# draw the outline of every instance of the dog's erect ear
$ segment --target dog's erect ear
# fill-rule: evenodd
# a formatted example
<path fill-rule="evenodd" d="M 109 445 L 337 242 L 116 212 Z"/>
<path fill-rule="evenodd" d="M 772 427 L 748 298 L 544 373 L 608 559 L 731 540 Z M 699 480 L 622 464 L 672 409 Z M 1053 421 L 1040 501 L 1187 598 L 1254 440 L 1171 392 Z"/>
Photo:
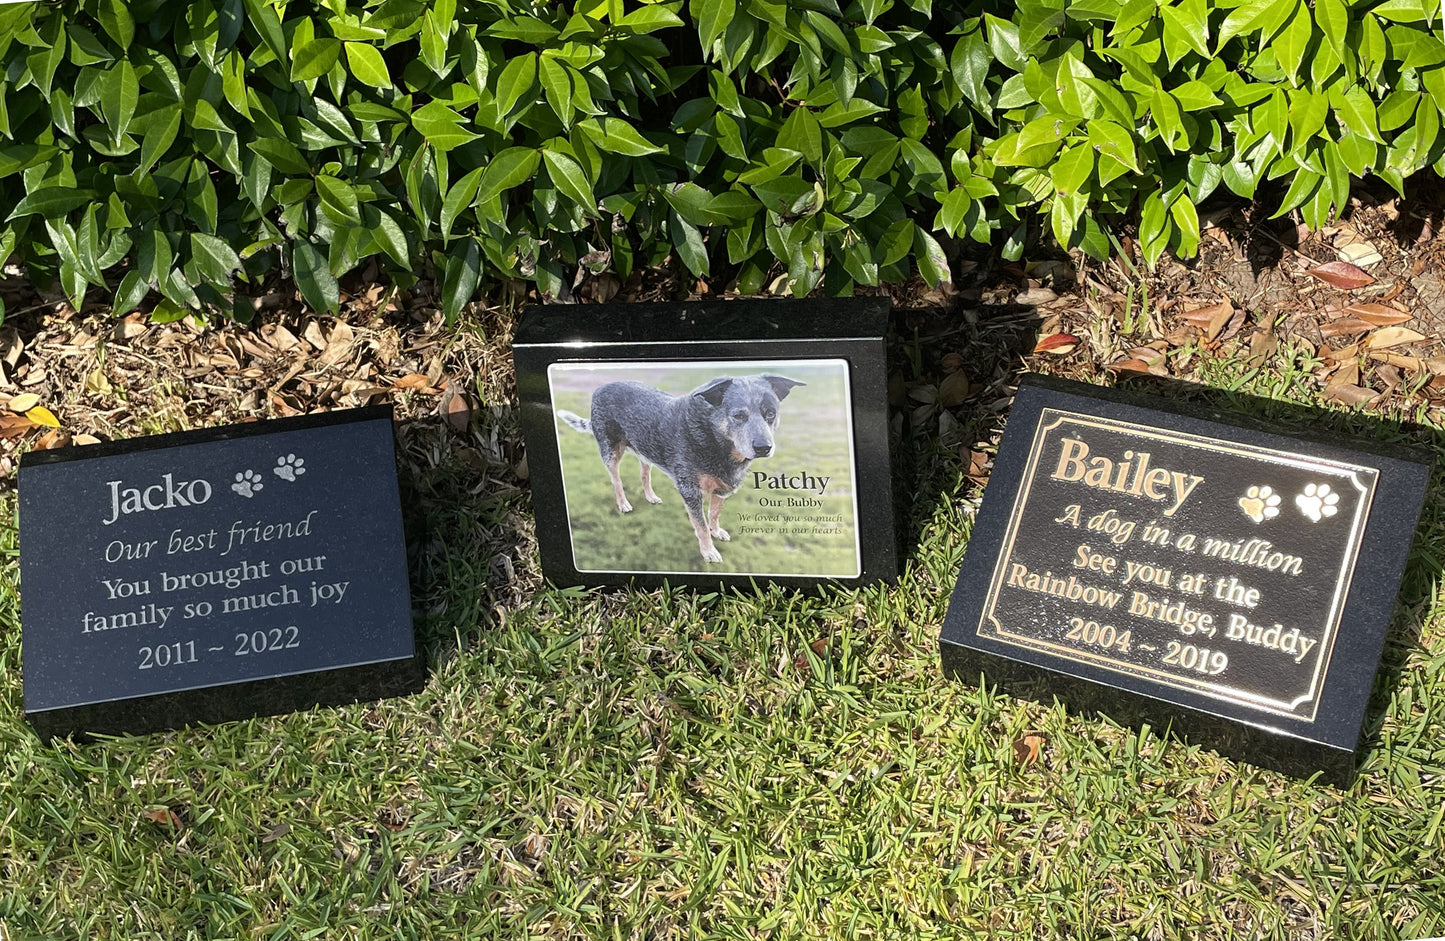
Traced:
<path fill-rule="evenodd" d="M 760 377 L 768 382 L 771 386 L 775 395 L 780 401 L 785 398 L 793 387 L 806 385 L 806 383 L 775 375 L 764 374 Z"/>
<path fill-rule="evenodd" d="M 704 400 L 713 407 L 719 407 L 722 403 L 725 395 L 734 380 L 730 377 L 721 377 L 711 381 L 705 385 L 694 391 L 693 395 Z"/>

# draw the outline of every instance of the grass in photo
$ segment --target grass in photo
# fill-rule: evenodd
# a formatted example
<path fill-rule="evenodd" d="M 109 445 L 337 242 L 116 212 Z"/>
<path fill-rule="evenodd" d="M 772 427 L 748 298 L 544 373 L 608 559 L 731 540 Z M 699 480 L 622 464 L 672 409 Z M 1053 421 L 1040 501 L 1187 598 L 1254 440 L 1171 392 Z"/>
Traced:
<path fill-rule="evenodd" d="M 847 362 L 842 360 L 772 360 L 686 363 L 629 362 L 552 364 L 549 375 L 575 567 L 580 572 L 710 573 L 853 578 L 860 574 L 852 419 Z"/>

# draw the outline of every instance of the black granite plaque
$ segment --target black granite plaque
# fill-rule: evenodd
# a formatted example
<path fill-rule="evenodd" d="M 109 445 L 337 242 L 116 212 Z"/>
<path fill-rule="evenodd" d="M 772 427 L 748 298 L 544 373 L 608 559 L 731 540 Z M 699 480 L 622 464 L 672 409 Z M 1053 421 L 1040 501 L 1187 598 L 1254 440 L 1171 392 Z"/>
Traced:
<path fill-rule="evenodd" d="M 885 298 L 843 300 L 747 301 L 536 308 L 525 312 L 513 344 L 543 570 L 558 585 L 748 584 L 756 580 L 809 587 L 825 582 L 857 585 L 896 578 L 897 554 L 890 476 L 884 341 L 889 307 Z"/>
<path fill-rule="evenodd" d="M 1323 443 L 1208 414 L 1075 383 L 1029 377 L 1019 389 L 940 639 L 945 670 L 969 681 L 984 675 L 1016 689 L 1057 692 L 1072 702 L 1130 719 L 1166 724 L 1240 758 L 1301 775 L 1321 770 L 1332 783 L 1350 779 L 1364 715 L 1430 469 L 1417 454 L 1361 443 Z"/>
<path fill-rule="evenodd" d="M 419 688 L 424 673 L 415 655 L 390 406 L 26 454 L 19 471 L 24 693 L 26 715 L 43 734 L 142 732 L 396 694 Z"/>

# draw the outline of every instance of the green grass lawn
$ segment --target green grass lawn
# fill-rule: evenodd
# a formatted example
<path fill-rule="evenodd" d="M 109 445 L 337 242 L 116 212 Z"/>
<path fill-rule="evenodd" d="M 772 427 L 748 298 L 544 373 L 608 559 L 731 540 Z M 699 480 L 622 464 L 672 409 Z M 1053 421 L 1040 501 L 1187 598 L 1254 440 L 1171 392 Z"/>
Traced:
<path fill-rule="evenodd" d="M 1379 678 L 1360 778 L 1348 792 L 1318 787 L 1221 758 L 1199 746 L 941 679 L 935 641 L 978 499 L 950 456 L 921 438 L 903 444 L 909 473 L 901 516 L 919 539 L 898 587 L 821 594 L 537 591 L 524 491 L 476 487 L 476 474 L 437 446 L 406 484 L 429 529 L 416 574 L 417 624 L 434 668 L 425 692 L 410 698 L 90 744 L 41 744 L 22 719 L 13 496 L 0 534 L 0 939 L 553 938 L 626 939 L 962 938 L 993 935 L 1050 938 L 1417 938 L 1445 934 L 1445 635 L 1437 602 L 1444 524 L 1435 483 Z M 1299 398 L 1298 383 L 1233 367 L 1205 378 L 1260 394 Z M 1024 761 L 1030 735 L 1041 739 L 1038 761 Z"/>

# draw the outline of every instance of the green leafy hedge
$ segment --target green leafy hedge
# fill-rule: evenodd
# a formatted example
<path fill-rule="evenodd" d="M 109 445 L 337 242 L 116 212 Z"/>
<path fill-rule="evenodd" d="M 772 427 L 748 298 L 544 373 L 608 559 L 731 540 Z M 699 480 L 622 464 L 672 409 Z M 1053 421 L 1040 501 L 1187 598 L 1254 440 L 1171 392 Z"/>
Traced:
<path fill-rule="evenodd" d="M 582 268 L 627 273 L 673 254 L 696 275 L 735 276 L 744 291 L 758 288 L 778 260 L 797 294 L 905 279 L 913 263 L 932 282 L 949 276 L 937 233 L 993 240 L 1016 257 L 1036 211 L 1062 243 L 1106 255 L 1109 226 L 1137 210 L 1139 243 L 1151 263 L 1167 250 L 1191 256 L 1200 240 L 1196 205 L 1222 185 L 1245 198 L 1276 179 L 1284 202 L 1316 227 L 1345 205 L 1351 177 L 1374 173 L 1401 189 L 1405 176 L 1431 165 L 1444 170 L 1445 45 L 1433 0 L 1175 0 L 1027 0 L 934 6 L 925 0 L 698 0 L 382 0 L 88 0 L 0 7 L 0 256 L 17 255 L 38 281 L 57 279 L 77 305 L 90 287 L 113 289 L 117 313 L 156 303 L 156 317 L 250 310 L 232 295 L 276 272 L 292 275 L 314 309 L 338 308 L 338 277 L 374 257 L 400 281 L 435 272 L 450 316 L 487 280 L 523 279 L 556 296 Z"/>

